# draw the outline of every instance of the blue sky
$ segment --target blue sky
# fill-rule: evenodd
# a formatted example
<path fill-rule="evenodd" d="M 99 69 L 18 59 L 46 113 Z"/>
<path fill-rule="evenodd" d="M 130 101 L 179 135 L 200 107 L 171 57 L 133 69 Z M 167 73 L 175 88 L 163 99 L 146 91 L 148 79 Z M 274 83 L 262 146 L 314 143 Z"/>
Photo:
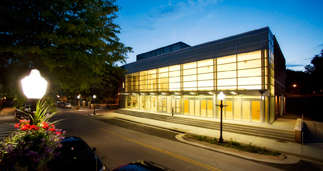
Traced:
<path fill-rule="evenodd" d="M 173 0 L 117 0 L 116 4 L 121 8 L 117 13 L 118 17 L 115 21 L 121 28 L 121 32 L 118 36 L 121 42 L 128 46 L 133 47 L 134 53 L 128 54 L 127 63 L 135 62 L 137 54 L 143 53 L 161 47 L 181 41 L 186 43 L 192 46 L 261 28 L 269 26 L 279 43 L 286 60 L 286 68 L 294 70 L 304 71 L 304 66 L 309 64 L 314 55 L 319 54 L 323 48 L 323 0 L 296 0 L 292 1 L 282 0 L 278 1 L 274 0 L 269 1 L 264 0 Z"/>

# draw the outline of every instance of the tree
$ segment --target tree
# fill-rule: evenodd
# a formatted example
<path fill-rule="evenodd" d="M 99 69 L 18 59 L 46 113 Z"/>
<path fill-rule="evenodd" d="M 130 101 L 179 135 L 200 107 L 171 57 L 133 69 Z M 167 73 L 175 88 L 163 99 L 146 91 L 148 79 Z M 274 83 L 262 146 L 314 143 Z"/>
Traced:
<path fill-rule="evenodd" d="M 305 66 L 305 72 L 309 74 L 310 76 L 312 91 L 317 92 L 322 92 L 323 88 L 323 84 L 321 80 L 323 73 L 323 48 L 320 55 L 315 55 L 311 61 L 311 64 Z"/>
<path fill-rule="evenodd" d="M 40 1 L 36 0 L 2 0 L 0 6 L 0 70 L 1 74 L 0 83 L 8 88 L 2 88 L 9 91 L 10 85 L 17 84 L 23 76 L 28 75 L 32 68 L 37 68 L 49 83 L 51 90 L 58 88 L 72 92 L 78 92 L 90 89 L 91 85 L 100 84 L 104 81 L 104 76 L 110 69 L 105 66 L 113 66 L 117 62 L 125 63 L 127 53 L 132 52 L 132 48 L 128 47 L 121 43 L 117 35 L 120 31 L 120 27 L 112 21 L 117 17 L 116 13 L 119 9 L 114 0 L 44 0 Z M 16 70 L 14 78 L 12 74 Z"/>

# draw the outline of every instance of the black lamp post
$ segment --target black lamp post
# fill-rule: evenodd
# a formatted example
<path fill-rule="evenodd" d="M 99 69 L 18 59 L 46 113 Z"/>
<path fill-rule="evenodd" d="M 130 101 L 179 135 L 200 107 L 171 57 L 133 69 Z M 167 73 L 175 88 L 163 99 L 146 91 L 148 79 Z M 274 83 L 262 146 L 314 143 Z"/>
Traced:
<path fill-rule="evenodd" d="M 95 115 L 95 103 L 96 95 L 93 95 L 94 102 L 93 107 L 94 105 L 94 111 L 93 115 Z"/>
<path fill-rule="evenodd" d="M 228 105 L 223 105 L 223 101 L 225 96 L 222 91 L 221 93 L 220 91 L 220 94 L 218 94 L 218 98 L 220 101 L 220 105 L 215 105 L 218 106 L 219 106 L 221 111 L 220 122 L 220 135 L 219 142 L 222 143 L 223 143 L 222 131 L 222 127 L 223 113 L 223 107 L 225 107 Z"/>

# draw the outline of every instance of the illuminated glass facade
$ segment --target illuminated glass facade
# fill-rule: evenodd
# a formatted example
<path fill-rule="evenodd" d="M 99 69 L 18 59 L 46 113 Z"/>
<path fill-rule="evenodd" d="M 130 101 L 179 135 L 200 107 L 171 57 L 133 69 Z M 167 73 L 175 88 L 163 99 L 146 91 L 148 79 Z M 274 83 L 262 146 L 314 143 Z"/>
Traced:
<path fill-rule="evenodd" d="M 283 112 L 284 92 L 284 80 L 281 75 L 285 75 L 285 59 L 279 47 L 277 40 L 268 27 L 261 29 L 191 47 L 146 59 L 122 66 L 129 71 L 125 76 L 125 91 L 122 95 L 123 99 L 121 106 L 126 108 L 163 113 L 174 113 L 180 115 L 189 115 L 198 117 L 215 118 L 219 118 L 219 110 L 216 106 L 219 102 L 217 98 L 217 94 L 222 91 L 226 96 L 224 102 L 227 106 L 224 111 L 224 119 L 240 121 L 268 123 L 272 122 Z M 276 66 L 275 60 L 281 63 Z"/>

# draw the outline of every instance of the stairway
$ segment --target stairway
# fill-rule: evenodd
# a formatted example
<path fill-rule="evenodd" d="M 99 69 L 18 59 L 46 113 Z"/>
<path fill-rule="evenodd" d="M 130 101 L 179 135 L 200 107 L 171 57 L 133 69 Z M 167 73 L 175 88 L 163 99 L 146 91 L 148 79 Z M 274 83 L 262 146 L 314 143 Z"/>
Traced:
<path fill-rule="evenodd" d="M 295 133 L 292 131 L 286 131 L 282 130 L 251 126 L 231 123 L 227 123 L 223 122 L 223 128 L 222 126 L 223 131 L 242 134 L 261 137 L 267 138 L 274 139 L 285 142 L 285 141 L 294 142 L 295 142 Z M 177 116 L 170 117 L 170 115 L 164 115 L 152 113 L 150 113 L 142 111 L 134 111 L 122 109 L 119 109 L 114 112 L 118 113 L 132 116 L 163 121 L 173 123 L 186 125 L 199 127 L 203 128 L 219 130 L 220 128 L 220 122 L 216 121 L 211 121 L 191 118 L 175 117 Z"/>

